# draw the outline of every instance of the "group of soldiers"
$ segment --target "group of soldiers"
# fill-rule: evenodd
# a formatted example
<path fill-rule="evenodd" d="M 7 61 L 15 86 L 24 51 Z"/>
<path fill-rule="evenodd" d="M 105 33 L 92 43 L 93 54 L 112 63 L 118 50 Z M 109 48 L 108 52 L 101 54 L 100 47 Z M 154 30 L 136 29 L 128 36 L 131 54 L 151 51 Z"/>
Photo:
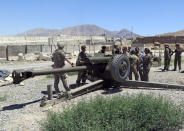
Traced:
<path fill-rule="evenodd" d="M 164 56 L 164 69 L 161 71 L 165 72 L 163 71 L 169 71 L 169 68 L 172 55 L 175 53 L 174 62 L 174 69 L 171 71 L 176 71 L 177 69 L 177 64 L 180 72 L 181 68 L 181 58 L 182 50 L 179 44 L 176 44 L 175 47 L 176 48 L 173 52 L 171 49 L 169 46 L 170 45 L 165 45 Z"/>
<path fill-rule="evenodd" d="M 134 74 L 135 78 L 135 80 L 148 81 L 149 81 L 149 74 L 152 64 L 152 55 L 149 49 L 147 48 L 144 49 L 144 52 L 140 52 L 139 48 L 137 46 L 134 50 L 130 48 L 124 47 L 122 50 L 122 52 L 117 46 L 114 46 L 113 50 L 112 48 L 112 54 L 122 54 L 126 55 L 129 59 L 130 63 L 130 67 L 129 80 L 132 80 L 132 74 Z M 178 63 L 179 69 L 180 71 L 181 69 L 181 52 L 182 52 L 180 47 L 179 44 L 176 44 L 176 49 L 174 52 L 170 49 L 168 45 L 165 46 L 165 50 L 164 55 L 165 65 L 163 71 L 167 71 L 169 70 L 169 66 L 171 59 L 172 54 L 175 53 L 174 68 L 175 71 Z M 53 54 L 52 59 L 53 63 L 54 61 L 53 68 L 60 68 L 64 67 L 66 60 L 73 68 L 74 64 L 70 60 L 66 58 L 63 48 L 64 48 L 64 45 L 57 43 L 58 49 L 57 48 Z M 66 77 L 67 78 L 65 73 L 60 73 L 62 74 L 55 74 L 54 78 L 54 86 L 56 93 L 61 93 L 58 87 L 59 81 L 60 78 L 66 91 L 70 91 L 70 89 L 67 83 Z M 86 51 L 86 46 L 84 45 L 82 46 L 81 47 L 81 51 L 78 56 L 76 63 L 76 66 L 80 66 L 84 65 L 84 60 L 87 56 Z M 77 87 L 85 84 L 86 82 L 87 76 L 87 72 L 85 71 L 80 71 L 79 70 L 78 75 L 76 82 L 76 85 Z M 104 54 L 106 53 L 106 46 L 102 46 L 101 50 L 97 53 Z"/>
<path fill-rule="evenodd" d="M 147 48 L 145 48 L 144 52 L 141 53 L 138 47 L 135 48 L 135 50 L 131 50 L 131 48 L 123 47 L 122 52 L 119 47 L 115 45 L 113 49 L 112 50 L 112 54 L 123 54 L 127 56 L 129 58 L 130 62 L 130 67 L 129 80 L 132 80 L 132 74 L 134 74 L 135 78 L 135 80 L 139 80 L 140 79 L 142 81 L 149 81 L 149 73 L 152 63 L 151 58 L 152 60 L 152 56 L 150 50 Z M 100 52 L 98 53 L 105 53 L 106 49 L 106 46 L 102 46 L 102 48 Z"/>

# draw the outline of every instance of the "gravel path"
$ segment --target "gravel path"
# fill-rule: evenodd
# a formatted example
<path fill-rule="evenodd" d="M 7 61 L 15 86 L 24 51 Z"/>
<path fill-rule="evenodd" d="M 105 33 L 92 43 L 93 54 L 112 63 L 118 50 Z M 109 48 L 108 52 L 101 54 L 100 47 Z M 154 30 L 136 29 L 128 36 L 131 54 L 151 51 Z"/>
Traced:
<path fill-rule="evenodd" d="M 5 96 L 6 100 L 0 102 L 0 131 L 7 131 L 16 130 L 23 131 L 27 130 L 32 131 L 36 131 L 40 130 L 39 122 L 43 120 L 46 116 L 47 111 L 50 110 L 58 111 L 62 110 L 64 106 L 70 105 L 76 103 L 80 100 L 87 99 L 94 97 L 97 95 L 107 96 L 107 97 L 115 95 L 135 94 L 139 93 L 152 94 L 157 96 L 160 95 L 165 97 L 173 101 L 178 104 L 179 103 L 183 103 L 184 95 L 184 91 L 174 90 L 165 90 L 148 88 L 144 89 L 135 88 L 137 89 L 124 88 L 120 91 L 108 92 L 101 90 L 87 94 L 83 96 L 74 99 L 54 106 L 55 107 L 48 107 L 40 108 L 39 106 L 40 102 L 39 102 L 42 97 L 46 92 L 46 88 L 47 84 L 53 84 L 53 79 L 49 79 L 44 76 L 40 76 L 38 77 L 32 78 L 25 81 L 23 86 L 19 85 L 12 85 L 8 86 L 0 87 L 0 96 Z M 157 82 L 175 84 L 184 84 L 184 74 L 180 73 L 176 71 L 164 72 L 159 72 L 159 69 L 154 67 L 151 71 L 150 76 L 150 82 Z M 41 66 L 43 68 L 49 67 L 51 63 L 32 63 L 32 66 L 38 68 Z M 70 76 L 68 79 L 68 83 L 71 84 L 75 83 L 76 76 Z M 13 64 L 6 64 L 6 69 L 10 68 L 11 71 Z M 17 64 L 16 68 L 21 67 L 23 64 Z M 25 63 L 25 65 L 29 64 Z"/>

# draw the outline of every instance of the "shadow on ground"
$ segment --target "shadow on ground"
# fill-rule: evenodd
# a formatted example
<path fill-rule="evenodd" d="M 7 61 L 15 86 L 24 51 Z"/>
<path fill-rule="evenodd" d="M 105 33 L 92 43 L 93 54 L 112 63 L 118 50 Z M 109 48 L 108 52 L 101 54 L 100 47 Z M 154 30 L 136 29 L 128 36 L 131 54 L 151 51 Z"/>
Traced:
<path fill-rule="evenodd" d="M 105 89 L 104 92 L 103 92 L 100 94 L 106 95 L 118 93 L 122 91 L 122 88 L 108 88 L 110 89 Z"/>
<path fill-rule="evenodd" d="M 47 95 L 48 95 L 47 91 L 41 91 L 42 94 Z M 56 94 L 56 91 L 53 91 L 53 94 Z"/>
<path fill-rule="evenodd" d="M 37 100 L 34 101 L 21 104 L 15 104 L 3 107 L 2 110 L 0 110 L 1 111 L 5 111 L 10 110 L 20 109 L 27 105 L 28 105 L 41 101 L 41 99 Z"/>

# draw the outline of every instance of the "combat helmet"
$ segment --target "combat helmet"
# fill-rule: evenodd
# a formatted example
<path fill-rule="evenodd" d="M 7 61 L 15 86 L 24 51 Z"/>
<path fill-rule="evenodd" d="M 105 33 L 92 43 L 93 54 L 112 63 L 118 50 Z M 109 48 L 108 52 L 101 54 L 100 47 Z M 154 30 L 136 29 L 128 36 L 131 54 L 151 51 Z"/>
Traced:
<path fill-rule="evenodd" d="M 58 49 L 59 48 L 64 48 L 64 46 L 61 42 L 57 42 Z"/>

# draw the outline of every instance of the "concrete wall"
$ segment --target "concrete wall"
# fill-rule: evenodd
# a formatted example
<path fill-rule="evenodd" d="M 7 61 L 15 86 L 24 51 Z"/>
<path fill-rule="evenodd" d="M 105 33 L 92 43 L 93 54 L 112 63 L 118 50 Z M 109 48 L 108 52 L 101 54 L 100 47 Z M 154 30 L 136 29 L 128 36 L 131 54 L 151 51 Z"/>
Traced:
<path fill-rule="evenodd" d="M 16 56 L 20 53 L 26 54 L 25 53 L 25 46 L 23 45 L 11 45 L 9 46 L 8 47 L 8 56 Z"/>
<path fill-rule="evenodd" d="M 36 53 L 41 52 L 41 48 L 43 48 L 41 46 L 43 45 L 27 45 L 27 53 Z"/>
<path fill-rule="evenodd" d="M 0 46 L 0 58 L 6 58 L 6 46 Z"/>
<path fill-rule="evenodd" d="M 54 45 L 9 45 L 7 46 L 0 46 L 0 58 L 6 58 L 6 54 L 8 53 L 8 56 L 16 56 L 20 53 L 26 54 L 29 53 L 37 53 L 42 52 L 50 54 L 54 52 L 54 50 L 58 47 Z M 77 55 L 79 53 L 80 49 L 83 44 L 79 45 L 65 45 L 64 50 L 66 53 L 70 53 L 74 55 Z M 98 52 L 101 48 L 101 45 L 86 45 L 87 49 L 87 52 L 90 53 Z"/>
<path fill-rule="evenodd" d="M 29 36 L 23 36 L 7 37 L 2 37 L 1 35 L 0 40 L 0 45 L 27 45 L 44 44 L 46 45 L 50 43 L 53 44 L 57 44 L 55 43 L 59 41 L 68 42 L 70 44 L 83 42 L 83 43 L 87 41 L 85 40 L 91 40 L 91 36 L 68 36 L 63 35 L 59 36 L 45 37 L 31 36 L 33 37 Z M 105 41 L 105 38 L 102 36 L 92 36 L 92 39 L 94 42 L 99 41 Z"/>

